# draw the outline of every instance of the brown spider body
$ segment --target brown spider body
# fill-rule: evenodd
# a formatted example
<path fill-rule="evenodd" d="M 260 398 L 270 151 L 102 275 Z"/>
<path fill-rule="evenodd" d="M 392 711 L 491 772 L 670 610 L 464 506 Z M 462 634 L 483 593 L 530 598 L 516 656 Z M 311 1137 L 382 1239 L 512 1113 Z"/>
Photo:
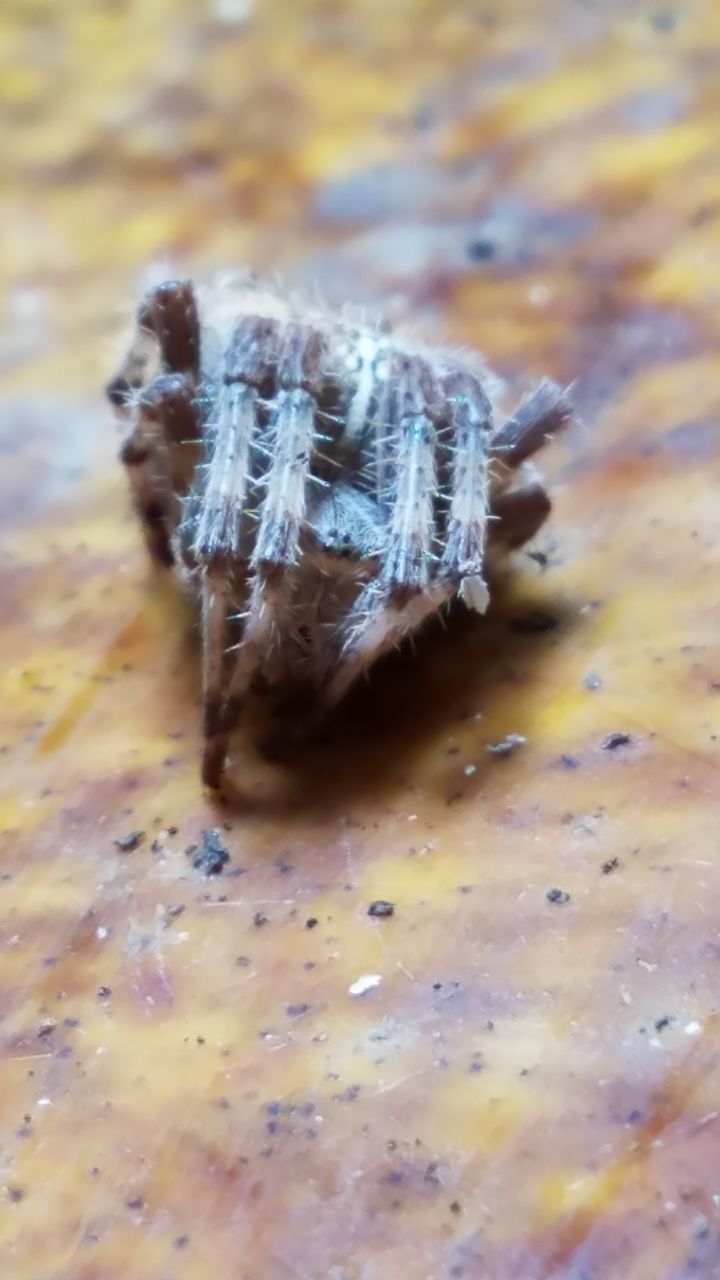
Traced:
<path fill-rule="evenodd" d="M 216 787 L 224 765 L 229 736 L 250 685 L 262 674 L 275 683 L 290 673 L 314 687 L 317 711 L 330 709 L 371 664 L 457 595 L 482 613 L 486 604 L 485 570 L 488 550 L 520 546 L 535 534 L 551 510 L 546 492 L 534 478 L 513 486 L 515 472 L 572 414 L 561 388 L 543 381 L 503 426 L 494 422 L 495 381 L 480 362 L 421 347 L 387 332 L 294 300 L 247 278 L 223 283 L 196 297 L 192 284 L 172 281 L 153 290 L 140 307 L 135 338 L 107 394 L 130 424 L 121 452 L 153 558 L 175 565 L 199 596 L 202 617 L 205 744 L 203 778 Z"/>

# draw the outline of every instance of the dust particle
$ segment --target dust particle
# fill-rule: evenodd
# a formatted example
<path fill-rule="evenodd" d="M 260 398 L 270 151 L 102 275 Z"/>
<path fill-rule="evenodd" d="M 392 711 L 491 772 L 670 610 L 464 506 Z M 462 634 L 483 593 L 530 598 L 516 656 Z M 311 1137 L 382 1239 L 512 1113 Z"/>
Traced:
<path fill-rule="evenodd" d="M 502 758 L 509 756 L 526 744 L 527 740 L 524 736 L 516 733 L 511 733 L 506 735 L 504 739 L 495 743 L 490 743 L 486 745 L 486 750 L 490 753 L 498 756 Z"/>
<path fill-rule="evenodd" d="M 393 916 L 395 909 L 394 904 L 389 901 L 380 899 L 371 902 L 367 910 L 368 916 L 375 918 L 387 918 Z"/>
<path fill-rule="evenodd" d="M 286 1006 L 286 1015 L 290 1018 L 297 1018 L 301 1017 L 309 1012 L 311 1006 L 307 1003 L 299 1003 Z"/>
<path fill-rule="evenodd" d="M 632 740 L 629 733 L 620 731 L 616 731 L 608 735 L 605 739 L 602 745 L 604 750 L 608 750 L 612 751 L 630 744 Z"/>
<path fill-rule="evenodd" d="M 496 246 L 490 239 L 484 238 L 477 238 L 471 240 L 466 247 L 467 256 L 470 260 L 475 262 L 486 261 L 494 257 L 496 250 Z"/>
<path fill-rule="evenodd" d="M 119 837 L 114 840 L 115 846 L 122 852 L 131 852 L 138 848 L 145 836 L 145 831 L 133 831 L 124 836 Z"/>
<path fill-rule="evenodd" d="M 215 829 L 208 829 L 201 832 L 201 846 L 191 845 L 186 852 L 191 860 L 194 869 L 203 873 L 207 876 L 220 874 L 230 857 L 229 851 L 222 843 L 219 831 Z"/>
<path fill-rule="evenodd" d="M 559 905 L 566 905 L 570 900 L 570 894 L 556 887 L 549 889 L 546 893 L 546 898 L 548 902 Z"/>

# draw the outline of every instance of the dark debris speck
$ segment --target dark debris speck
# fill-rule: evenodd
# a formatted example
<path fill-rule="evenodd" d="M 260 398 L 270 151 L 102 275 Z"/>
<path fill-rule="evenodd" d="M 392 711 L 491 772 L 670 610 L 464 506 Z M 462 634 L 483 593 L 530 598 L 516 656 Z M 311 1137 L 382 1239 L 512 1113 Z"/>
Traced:
<path fill-rule="evenodd" d="M 310 917 L 306 920 L 305 927 L 306 929 L 311 930 L 318 926 L 319 921 L 316 917 Z"/>
<path fill-rule="evenodd" d="M 630 744 L 632 740 L 630 733 L 621 731 L 617 731 L 608 735 L 603 742 L 602 746 L 604 750 L 612 751 Z"/>
<path fill-rule="evenodd" d="M 103 985 L 98 988 L 97 992 L 97 996 L 101 999 L 105 999 L 110 997 L 112 993 L 112 989 L 107 986 Z"/>
<path fill-rule="evenodd" d="M 268 917 L 261 911 L 257 911 L 254 916 L 253 923 L 256 928 L 259 928 L 269 923 Z"/>
<path fill-rule="evenodd" d="M 470 239 L 466 247 L 466 252 L 469 259 L 476 262 L 482 261 L 486 261 L 493 258 L 496 252 L 496 247 L 492 240 L 481 237 Z"/>
<path fill-rule="evenodd" d="M 131 852 L 137 849 L 143 840 L 145 835 L 144 831 L 137 830 L 115 839 L 113 844 L 122 852 Z"/>
<path fill-rule="evenodd" d="M 395 911 L 395 907 L 393 903 L 387 900 L 378 899 L 370 903 L 367 910 L 368 916 L 375 918 L 387 918 L 393 916 Z"/>
<path fill-rule="evenodd" d="M 290 1004 L 286 1006 L 286 1015 L 290 1018 L 297 1018 L 309 1013 L 311 1006 L 307 1003 L 297 1003 L 295 1004 Z"/>
<path fill-rule="evenodd" d="M 555 887 L 546 891 L 546 898 L 548 902 L 559 905 L 566 905 L 570 900 L 570 893 Z"/>
<path fill-rule="evenodd" d="M 602 863 L 601 871 L 603 875 L 609 875 L 620 867 L 620 859 L 616 856 Z"/>
<path fill-rule="evenodd" d="M 191 860 L 194 869 L 203 872 L 206 876 L 219 875 L 231 857 L 229 851 L 222 843 L 219 831 L 215 829 L 206 829 L 201 832 L 201 846 L 193 845 L 189 846 L 185 853 Z"/>

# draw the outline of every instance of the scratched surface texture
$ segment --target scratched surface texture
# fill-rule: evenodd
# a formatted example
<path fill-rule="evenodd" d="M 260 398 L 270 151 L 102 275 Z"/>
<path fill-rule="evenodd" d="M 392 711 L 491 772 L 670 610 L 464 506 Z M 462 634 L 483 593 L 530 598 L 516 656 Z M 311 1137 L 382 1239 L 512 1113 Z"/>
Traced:
<path fill-rule="evenodd" d="M 718 845 L 720 480 L 720 162 L 720 10 L 714 0 L 680 2 L 344 0 L 104 0 L 8 0 L 2 14 L 1 438 L 0 1271 L 11 1280 L 517 1280 L 666 1280 L 720 1276 L 720 854 Z M 422 641 L 413 660 L 392 659 L 345 709 L 327 742 L 281 769 L 261 759 L 249 725 L 238 733 L 224 805 L 213 805 L 199 786 L 198 642 L 171 582 L 150 572 L 116 458 L 117 438 L 98 391 L 112 366 L 119 323 L 153 269 L 192 273 L 244 261 L 317 282 L 328 296 L 407 311 L 431 333 L 483 349 L 514 390 L 545 371 L 576 386 L 585 426 L 546 457 L 556 508 L 535 559 L 522 556 L 487 620 L 462 619 Z M 216 827 L 231 857 L 221 876 L 205 878 L 185 851 Z M 527 741 L 508 758 L 486 749 L 510 733 Z M 392 918 L 367 916 L 375 898 L 394 903 Z"/>

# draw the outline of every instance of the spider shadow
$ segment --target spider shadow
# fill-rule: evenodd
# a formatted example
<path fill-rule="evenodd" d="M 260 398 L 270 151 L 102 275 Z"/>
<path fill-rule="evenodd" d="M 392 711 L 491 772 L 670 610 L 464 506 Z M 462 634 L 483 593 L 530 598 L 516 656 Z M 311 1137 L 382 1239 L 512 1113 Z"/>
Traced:
<path fill-rule="evenodd" d="M 494 586 L 493 604 L 484 619 L 457 605 L 444 620 L 433 620 L 413 642 L 379 662 L 366 680 L 352 690 L 311 740 L 294 745 L 290 733 L 285 748 L 269 764 L 275 776 L 270 785 L 250 785 L 242 761 L 229 765 L 218 800 L 227 810 L 261 814 L 290 813 L 316 819 L 340 811 L 370 795 L 377 800 L 413 787 L 415 759 L 435 740 L 439 754 L 447 755 L 447 735 L 476 718 L 498 722 L 509 691 L 516 701 L 518 688 L 537 679 L 537 667 L 552 648 L 563 642 L 578 622 L 578 604 L 543 595 L 526 580 L 520 590 L 502 581 Z M 487 729 L 478 728 L 478 766 L 465 790 L 481 787 L 486 774 L 498 761 L 483 747 Z M 457 761 L 449 770 L 432 772 L 438 797 L 448 803 L 457 784 Z M 258 750 L 257 718 L 251 716 L 242 742 Z M 523 729 L 516 718 L 502 731 Z"/>

